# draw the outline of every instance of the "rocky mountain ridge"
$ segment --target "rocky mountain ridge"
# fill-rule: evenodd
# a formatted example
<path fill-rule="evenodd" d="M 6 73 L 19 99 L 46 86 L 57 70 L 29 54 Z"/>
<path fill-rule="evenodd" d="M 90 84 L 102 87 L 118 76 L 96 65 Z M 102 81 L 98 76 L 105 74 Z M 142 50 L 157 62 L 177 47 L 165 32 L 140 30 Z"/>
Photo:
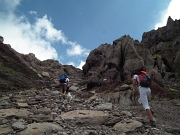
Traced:
<path fill-rule="evenodd" d="M 168 88 L 179 90 L 180 77 L 179 64 L 179 49 L 180 43 L 179 34 L 180 21 L 178 20 L 173 21 L 171 17 L 169 17 L 167 22 L 167 26 L 148 32 L 144 32 L 142 38 L 141 42 L 134 40 L 129 36 L 123 36 L 118 39 L 113 41 L 113 45 L 107 44 L 102 44 L 97 48 L 91 51 L 82 70 L 76 68 L 70 65 L 61 65 L 58 61 L 54 60 L 49 60 L 41 61 L 37 59 L 33 53 L 25 54 L 21 54 L 15 51 L 11 46 L 7 44 L 3 44 L 3 37 L 1 37 L 0 47 L 1 55 L 0 64 L 1 62 L 0 74 L 1 82 L 0 86 L 1 90 L 18 89 L 18 87 L 22 89 L 27 89 L 33 87 L 40 88 L 44 86 L 48 87 L 52 87 L 58 83 L 58 79 L 61 74 L 66 73 L 74 81 L 78 82 L 83 85 L 87 83 L 87 89 L 96 88 L 101 90 L 99 91 L 104 91 L 105 87 L 111 87 L 111 91 L 122 85 L 131 83 L 131 72 L 134 70 L 144 69 L 149 72 L 154 81 L 161 89 Z M 72 78 L 77 77 L 77 80 Z M 17 78 L 13 80 L 12 78 Z M 105 84 L 107 86 L 102 86 Z M 168 37 L 166 41 L 166 37 Z"/>
<path fill-rule="evenodd" d="M 0 134 L 8 134 L 10 135 L 17 134 L 56 135 L 66 135 L 68 134 L 77 135 L 81 134 L 86 135 L 95 135 L 99 134 L 104 135 L 109 134 L 114 135 L 127 134 L 154 134 L 165 135 L 180 134 L 179 116 L 180 112 L 179 110 L 180 102 L 178 98 L 180 97 L 179 84 L 180 83 L 178 67 L 174 66 L 179 62 L 179 55 L 178 51 L 179 41 L 178 35 L 169 36 L 172 40 L 162 40 L 156 44 L 155 40 L 157 36 L 161 36 L 168 37 L 163 34 L 172 34 L 174 30 L 179 28 L 179 21 L 172 21 L 170 17 L 168 20 L 168 28 L 166 26 L 148 34 L 143 34 L 142 42 L 134 40 L 128 35 L 123 36 L 118 39 L 113 41 L 113 44 L 103 44 L 91 51 L 82 70 L 76 68 L 70 65 L 63 65 L 55 60 L 50 60 L 41 61 L 37 59 L 33 53 L 25 54 L 21 54 L 17 52 L 9 45 L 3 43 L 3 37 L 0 37 Z M 157 128 L 152 128 L 146 125 L 147 121 L 145 112 L 141 106 L 137 104 L 132 104 L 131 98 L 132 94 L 131 83 L 131 71 L 140 69 L 146 70 L 152 79 L 152 96 L 150 104 L 155 114 L 154 114 L 157 124 Z M 73 100 L 59 98 L 59 88 L 57 87 L 59 76 L 65 73 L 70 79 L 70 86 L 69 90 L 73 96 Z M 158 32 L 158 30 L 169 30 L 164 33 Z M 176 45 L 175 54 L 173 50 Z M 155 37 L 153 32 L 157 35 Z"/>

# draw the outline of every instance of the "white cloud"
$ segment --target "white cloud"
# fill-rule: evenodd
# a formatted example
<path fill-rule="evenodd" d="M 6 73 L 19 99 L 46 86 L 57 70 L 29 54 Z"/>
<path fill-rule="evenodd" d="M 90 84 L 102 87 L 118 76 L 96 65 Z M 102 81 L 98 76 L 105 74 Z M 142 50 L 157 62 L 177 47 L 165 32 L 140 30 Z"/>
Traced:
<path fill-rule="evenodd" d="M 63 56 L 58 56 L 58 52 L 56 50 L 52 45 L 52 44 L 60 42 L 63 44 L 66 44 L 67 51 L 67 55 L 71 57 L 72 56 L 80 56 L 78 57 L 87 56 L 88 53 L 89 55 L 89 51 L 80 45 L 75 42 L 73 42 L 69 41 L 62 31 L 55 28 L 52 22 L 52 19 L 45 15 L 41 18 L 36 17 L 37 13 L 36 11 L 29 11 L 30 14 L 35 18 L 35 22 L 31 23 L 29 22 L 27 17 L 23 15 L 19 16 L 17 16 L 14 12 L 20 4 L 20 0 L 13 1 L 9 0 L 5 0 L 7 1 L 0 1 L 0 31 L 0 35 L 4 37 L 4 43 L 9 44 L 17 51 L 21 53 L 27 54 L 30 53 L 34 53 L 37 58 L 41 60 L 52 59 L 58 59 L 62 57 Z M 76 64 L 72 63 L 70 63 L 74 65 Z"/>
<path fill-rule="evenodd" d="M 76 43 L 72 42 L 68 42 L 71 46 L 71 48 L 67 49 L 67 54 L 70 56 L 80 55 L 87 56 L 88 55 L 90 51 L 84 48 L 80 45 Z"/>
<path fill-rule="evenodd" d="M 68 42 L 65 40 L 67 40 L 65 36 L 61 30 L 56 30 L 53 25 L 50 18 L 50 20 L 48 20 L 47 15 L 44 15 L 43 18 L 37 18 L 35 26 L 35 30 L 36 34 L 39 34 L 47 39 L 47 40 L 52 41 L 60 41 L 64 44 Z"/>
<path fill-rule="evenodd" d="M 83 65 L 84 67 L 85 62 L 81 60 L 81 62 L 79 66 L 77 68 L 81 69 L 82 70 Z"/>
<path fill-rule="evenodd" d="M 30 11 L 28 12 L 32 15 L 35 14 L 36 16 L 37 12 L 35 11 Z"/>
<path fill-rule="evenodd" d="M 83 65 L 84 67 L 85 62 L 81 60 L 80 64 L 76 67 L 74 62 L 68 62 L 67 65 L 71 65 L 82 70 Z"/>
<path fill-rule="evenodd" d="M 159 28 L 157 27 L 162 27 L 166 25 L 167 24 L 167 20 L 170 15 L 171 17 L 171 18 L 175 20 L 176 19 L 180 19 L 180 10 L 179 6 L 180 4 L 180 0 L 171 0 L 171 1 L 168 6 L 167 9 L 166 9 L 160 13 L 161 15 L 160 19 L 161 18 L 159 22 L 155 25 L 155 29 Z"/>
<path fill-rule="evenodd" d="M 1 14 L 3 17 L 3 19 L 0 19 L 1 25 L 0 23 L 1 34 L 4 38 L 4 43 L 10 44 L 15 50 L 21 53 L 25 53 L 26 54 L 31 52 L 35 54 L 37 58 L 41 60 L 50 59 L 57 59 L 57 53 L 55 49 L 51 46 L 51 41 L 53 41 L 57 40 L 57 37 L 59 39 L 56 34 L 57 33 L 51 33 L 49 34 L 48 31 L 53 30 L 59 32 L 52 27 L 51 26 L 50 30 L 43 28 L 47 31 L 42 32 L 43 27 L 37 28 L 39 27 L 37 24 L 33 25 L 28 22 L 26 17 L 24 16 L 19 17 L 19 18 L 13 14 L 10 14 L 6 16 L 4 16 Z M 44 34 L 45 34 L 48 33 L 49 35 L 52 34 L 51 36 L 47 37 L 50 39 L 45 39 L 41 36 Z M 43 16 L 42 20 L 45 22 L 47 22 L 48 21 L 46 17 L 45 19 Z M 35 31 L 38 29 L 39 29 L 39 31 Z M 46 35 L 45 35 L 46 37 L 48 36 Z"/>

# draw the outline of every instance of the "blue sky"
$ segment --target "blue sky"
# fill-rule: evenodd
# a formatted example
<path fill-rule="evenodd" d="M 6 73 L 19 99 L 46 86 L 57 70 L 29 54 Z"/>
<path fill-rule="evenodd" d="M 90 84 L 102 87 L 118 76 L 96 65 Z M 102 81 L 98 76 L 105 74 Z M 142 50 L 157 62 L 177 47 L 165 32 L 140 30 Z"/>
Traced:
<path fill-rule="evenodd" d="M 180 0 L 51 0 L 53 1 L 45 0 L 0 0 L 0 35 L 4 37 L 4 43 L 9 44 L 17 51 L 24 54 L 33 53 L 40 60 L 53 59 L 58 60 L 62 65 L 69 64 L 79 68 L 84 64 L 89 53 L 94 49 L 105 43 L 111 44 L 117 39 L 124 35 L 129 35 L 134 39 L 141 41 L 143 32 L 146 32 L 166 25 L 168 16 L 170 16 L 174 19 L 180 19 L 180 8 L 177 6 L 180 5 Z"/>

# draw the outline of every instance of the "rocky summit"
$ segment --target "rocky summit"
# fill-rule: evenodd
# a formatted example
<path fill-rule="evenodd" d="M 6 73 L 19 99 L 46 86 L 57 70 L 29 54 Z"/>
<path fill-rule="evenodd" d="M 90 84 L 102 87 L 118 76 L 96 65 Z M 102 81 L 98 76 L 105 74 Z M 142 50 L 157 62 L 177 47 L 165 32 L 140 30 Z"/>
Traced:
<path fill-rule="evenodd" d="M 169 135 L 180 134 L 180 81 L 179 58 L 180 34 L 180 20 L 173 20 L 169 17 L 166 26 L 147 32 L 143 33 L 141 42 L 133 39 L 127 34 L 113 41 L 113 44 L 103 44 L 91 51 L 82 70 L 69 65 L 63 65 L 57 61 L 49 59 L 44 61 L 38 60 L 33 53 L 25 54 L 20 54 L 8 44 L 3 43 L 5 37 L 0 36 L 0 134 L 5 135 L 126 135 L 135 134 Z M 132 102 L 132 90 L 131 73 L 135 70 L 146 70 L 152 79 L 150 105 L 153 112 L 154 119 L 156 122 L 156 127 L 151 127 L 146 113 L 142 106 L 136 102 Z M 69 89 L 70 94 L 68 94 L 64 97 L 59 97 L 58 77 L 64 73 L 67 74 L 70 80 Z"/>

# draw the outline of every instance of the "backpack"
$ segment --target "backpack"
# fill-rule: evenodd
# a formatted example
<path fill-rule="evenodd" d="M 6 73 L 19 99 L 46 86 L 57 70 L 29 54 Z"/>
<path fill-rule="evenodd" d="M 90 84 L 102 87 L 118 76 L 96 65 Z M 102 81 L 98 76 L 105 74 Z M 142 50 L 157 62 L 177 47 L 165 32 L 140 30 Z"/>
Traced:
<path fill-rule="evenodd" d="M 145 71 L 141 71 L 138 75 L 139 81 L 139 85 L 143 87 L 150 87 L 151 85 L 151 79 L 149 75 L 147 75 Z"/>
<path fill-rule="evenodd" d="M 61 76 L 59 81 L 61 82 L 59 83 L 66 83 L 66 80 L 67 76 L 65 75 L 63 75 Z"/>

